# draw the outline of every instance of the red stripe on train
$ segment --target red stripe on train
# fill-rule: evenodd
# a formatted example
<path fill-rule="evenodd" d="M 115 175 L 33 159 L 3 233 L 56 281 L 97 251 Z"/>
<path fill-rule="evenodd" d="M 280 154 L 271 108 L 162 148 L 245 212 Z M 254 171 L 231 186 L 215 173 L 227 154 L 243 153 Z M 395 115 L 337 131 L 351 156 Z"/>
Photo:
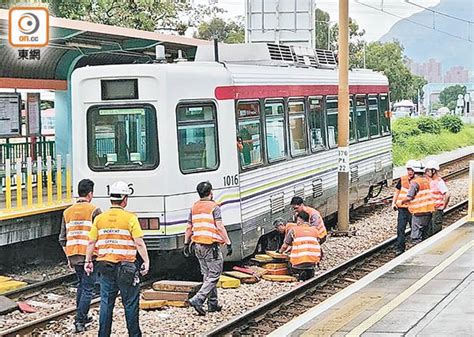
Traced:
<path fill-rule="evenodd" d="M 226 86 L 216 87 L 215 92 L 215 96 L 217 100 L 240 99 L 252 99 L 267 98 L 290 97 L 315 96 L 320 95 L 338 95 L 338 85 L 249 85 L 247 86 Z M 350 94 L 388 93 L 389 89 L 388 85 L 350 85 Z"/>

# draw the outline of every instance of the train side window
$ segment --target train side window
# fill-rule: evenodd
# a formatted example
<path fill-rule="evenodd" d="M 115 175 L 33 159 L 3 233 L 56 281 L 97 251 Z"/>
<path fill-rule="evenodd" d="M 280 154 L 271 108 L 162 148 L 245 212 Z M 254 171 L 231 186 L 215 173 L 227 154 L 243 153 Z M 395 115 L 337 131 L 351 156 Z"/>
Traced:
<path fill-rule="evenodd" d="M 382 135 L 385 135 L 390 133 L 390 119 L 388 115 L 389 111 L 389 104 L 388 95 L 386 94 L 381 94 L 379 97 L 379 112 L 381 129 Z"/>
<path fill-rule="evenodd" d="M 211 103 L 194 103 L 192 104 L 179 104 L 177 107 L 177 125 L 178 147 L 178 152 L 180 168 L 183 173 L 189 173 L 213 170 L 217 169 L 219 164 L 217 134 L 216 107 Z"/>
<path fill-rule="evenodd" d="M 366 96 L 364 95 L 357 95 L 355 100 L 356 104 L 356 122 L 357 138 L 360 140 L 367 139 L 368 137 L 367 118 L 367 107 Z"/>
<path fill-rule="evenodd" d="M 268 162 L 273 162 L 286 158 L 285 133 L 285 128 L 284 105 L 283 101 L 267 101 L 264 106 L 265 110 L 266 145 Z"/>
<path fill-rule="evenodd" d="M 290 148 L 292 156 L 296 156 L 301 155 L 306 153 L 307 145 L 306 129 L 305 110 L 305 105 L 304 101 L 289 101 L 288 104 L 289 119 L 290 139 Z"/>
<path fill-rule="evenodd" d="M 350 95 L 349 98 L 349 141 L 352 143 L 356 141 L 356 120 L 354 106 L 354 99 L 352 95 Z"/>
<path fill-rule="evenodd" d="M 369 132 L 371 137 L 376 137 L 380 135 L 378 118 L 379 120 L 378 103 L 378 99 L 376 95 L 369 95 L 368 99 L 369 117 Z"/>
<path fill-rule="evenodd" d="M 338 122 L 338 100 L 337 96 L 328 96 L 326 99 L 327 126 L 328 138 L 328 147 L 332 148 L 337 146 L 337 142 L 338 128 L 337 130 Z"/>
<path fill-rule="evenodd" d="M 238 147 L 241 168 L 246 168 L 259 165 L 263 163 L 262 156 L 261 135 L 260 106 L 259 102 L 238 102 L 236 109 L 237 124 L 237 135 L 242 141 L 241 147 Z"/>
<path fill-rule="evenodd" d="M 95 106 L 90 108 L 87 113 L 87 125 L 88 165 L 94 171 L 119 171 L 142 170 L 151 170 L 157 167 L 159 162 L 157 127 L 156 120 L 156 112 L 153 106 L 144 103 L 144 105 L 122 106 Z"/>
<path fill-rule="evenodd" d="M 326 131 L 324 115 L 323 104 L 323 97 L 309 97 L 309 123 L 311 150 L 314 152 L 326 149 Z"/>

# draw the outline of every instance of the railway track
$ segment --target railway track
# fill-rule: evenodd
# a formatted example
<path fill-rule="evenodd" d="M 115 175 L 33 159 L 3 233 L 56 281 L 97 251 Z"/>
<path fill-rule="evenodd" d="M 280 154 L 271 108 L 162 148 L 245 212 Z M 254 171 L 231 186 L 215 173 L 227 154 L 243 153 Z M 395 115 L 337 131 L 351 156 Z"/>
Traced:
<path fill-rule="evenodd" d="M 47 292 L 58 288 L 65 285 L 71 285 L 76 279 L 75 274 L 71 273 L 57 278 L 32 284 L 20 289 L 9 292 L 3 295 L 15 300 L 29 298 L 38 294 Z M 30 333 L 36 329 L 46 326 L 48 322 L 55 320 L 56 321 L 62 318 L 75 313 L 75 307 L 71 307 L 43 317 L 40 319 L 25 323 L 15 327 L 0 332 L 0 336 L 7 335 L 21 335 Z M 386 249 L 383 253 L 377 255 L 391 256 L 390 260 L 396 254 L 388 248 L 384 248 L 384 244 L 389 245 L 389 239 L 387 241 L 354 259 L 361 259 L 372 254 L 376 254 L 374 251 Z M 345 282 L 336 282 L 334 286 L 336 290 L 348 285 L 352 281 L 356 280 L 358 275 L 349 274 L 346 278 Z M 453 179 L 467 172 L 467 166 L 443 176 L 445 180 Z M 334 289 L 326 289 L 319 293 L 320 300 L 327 298 L 334 292 Z M 330 279 L 340 267 L 333 269 L 321 276 Z M 285 320 L 281 318 L 275 318 L 273 323 L 268 325 L 268 329 L 273 328 L 279 322 Z M 446 219 L 446 223 L 451 216 L 451 212 L 455 212 L 455 206 L 447 212 Z M 93 300 L 93 304 L 96 304 L 101 300 L 97 298 Z M 449 163 L 455 163 L 466 159 L 466 157 Z M 305 304 L 309 304 L 307 299 L 299 302 Z M 352 260 L 347 263 L 364 263 Z M 320 302 L 311 302 L 311 306 L 315 305 Z M 148 280 L 143 286 L 152 283 Z M 359 211 L 354 212 L 360 216 Z M 265 333 L 263 327 L 261 333 Z M 362 212 L 368 213 L 367 209 Z M 291 315 L 291 312 L 284 315 Z M 323 285 L 323 280 L 320 284 Z"/>
<path fill-rule="evenodd" d="M 266 335 L 292 319 L 325 300 L 396 257 L 395 246 L 397 236 L 393 237 L 321 275 L 310 280 L 280 296 L 264 303 L 205 333 L 206 336 L 214 336 L 231 335 L 235 336 L 248 335 Z M 451 224 L 465 216 L 467 209 L 467 199 L 445 210 L 445 223 Z"/>
<path fill-rule="evenodd" d="M 465 161 L 468 163 L 470 162 L 468 161 L 474 159 L 474 155 L 469 155 L 464 157 L 453 160 L 442 165 L 441 170 L 443 172 L 442 176 L 443 180 L 448 181 L 452 180 L 469 173 L 469 164 L 456 169 L 450 171 L 449 166 L 461 163 Z M 370 210 L 363 206 L 369 206 L 369 207 L 385 205 L 389 203 L 393 198 L 393 194 L 383 197 L 379 197 L 369 202 L 354 210 L 355 211 L 351 216 L 351 220 L 354 220 L 366 215 Z M 399 179 L 394 179 L 392 185 L 394 187 Z M 444 173 L 445 170 L 449 171 L 446 173 Z"/>

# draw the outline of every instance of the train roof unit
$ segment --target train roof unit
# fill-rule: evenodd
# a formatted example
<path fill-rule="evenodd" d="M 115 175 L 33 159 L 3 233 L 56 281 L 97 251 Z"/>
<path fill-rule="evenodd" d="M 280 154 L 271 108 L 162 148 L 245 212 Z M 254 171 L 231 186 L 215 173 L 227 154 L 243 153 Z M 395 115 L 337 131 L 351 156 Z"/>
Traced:
<path fill-rule="evenodd" d="M 254 43 L 252 44 L 218 44 L 219 61 L 230 63 L 235 63 L 253 65 L 279 66 L 313 68 L 320 68 L 335 69 L 338 65 L 334 53 L 328 50 L 306 48 L 308 47 L 282 45 L 271 43 Z M 215 50 L 213 45 L 203 45 L 198 48 L 195 61 L 215 61 Z"/>

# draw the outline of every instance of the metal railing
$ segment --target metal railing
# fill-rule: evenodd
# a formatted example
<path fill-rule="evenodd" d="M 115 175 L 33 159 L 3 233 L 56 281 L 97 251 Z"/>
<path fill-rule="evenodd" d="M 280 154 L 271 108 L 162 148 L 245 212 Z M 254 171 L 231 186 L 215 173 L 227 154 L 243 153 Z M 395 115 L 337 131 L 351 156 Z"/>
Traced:
<path fill-rule="evenodd" d="M 14 160 L 18 158 L 25 162 L 28 157 L 30 157 L 34 160 L 38 157 L 46 158 L 48 156 L 55 157 L 55 140 L 42 136 L 37 141 L 35 137 L 30 138 L 30 137 L 6 139 L 0 140 L 0 167 L 4 166 L 7 159 Z"/>
<path fill-rule="evenodd" d="M 72 200 L 72 191 L 71 187 L 72 181 L 71 158 L 68 154 L 65 161 L 60 155 L 57 155 L 54 161 L 52 156 L 46 156 L 45 161 L 42 156 L 35 159 L 27 157 L 25 162 L 18 158 L 14 161 L 5 158 L 4 170 L 0 170 L 2 185 L 1 191 L 3 194 L 0 203 L 0 213 L 9 212 L 48 206 L 60 203 L 69 202 Z M 26 192 L 26 199 L 24 197 L 24 189 Z M 63 179 L 66 183 L 63 187 Z M 24 205 L 24 201 L 26 201 L 26 208 Z"/>

